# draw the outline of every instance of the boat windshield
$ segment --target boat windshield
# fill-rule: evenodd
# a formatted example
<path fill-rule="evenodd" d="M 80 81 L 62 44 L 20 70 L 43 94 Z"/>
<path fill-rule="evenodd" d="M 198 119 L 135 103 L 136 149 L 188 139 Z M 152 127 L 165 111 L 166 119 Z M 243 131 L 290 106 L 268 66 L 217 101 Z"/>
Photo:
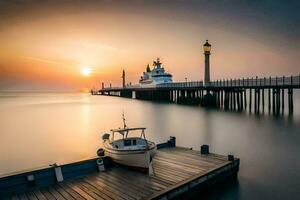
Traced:
<path fill-rule="evenodd" d="M 111 129 L 112 135 L 112 140 L 114 140 L 114 133 L 118 133 L 122 135 L 123 139 L 128 137 L 129 132 L 137 131 L 141 131 L 141 133 L 140 137 L 146 139 L 145 134 L 145 129 L 147 129 L 143 127 L 133 128 L 129 128 L 125 127 L 127 128 Z"/>

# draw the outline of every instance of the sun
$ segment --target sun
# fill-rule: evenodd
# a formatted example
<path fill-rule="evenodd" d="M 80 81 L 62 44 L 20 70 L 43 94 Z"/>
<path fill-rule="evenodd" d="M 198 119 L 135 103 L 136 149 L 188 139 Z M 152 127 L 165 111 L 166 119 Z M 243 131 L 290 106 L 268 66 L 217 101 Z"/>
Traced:
<path fill-rule="evenodd" d="M 87 77 L 90 76 L 91 72 L 91 69 L 88 67 L 83 67 L 81 71 L 81 73 L 82 75 Z"/>

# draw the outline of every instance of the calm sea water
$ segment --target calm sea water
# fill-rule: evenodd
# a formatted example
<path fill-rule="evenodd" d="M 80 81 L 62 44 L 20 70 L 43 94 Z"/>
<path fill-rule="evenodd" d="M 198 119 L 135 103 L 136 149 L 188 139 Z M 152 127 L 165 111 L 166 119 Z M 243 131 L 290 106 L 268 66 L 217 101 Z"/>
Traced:
<path fill-rule="evenodd" d="M 233 184 L 227 184 L 206 194 L 205 199 L 299 199 L 300 189 L 300 94 L 295 92 L 295 112 L 293 118 L 275 118 L 267 115 L 258 116 L 240 113 L 206 110 L 196 106 L 186 106 L 171 104 L 164 104 L 113 97 L 99 96 L 92 96 L 88 94 L 26 93 L 0 93 L 0 174 L 5 174 L 17 171 L 46 166 L 53 163 L 61 164 L 92 157 L 101 145 L 101 135 L 110 129 L 122 126 L 121 116 L 123 109 L 126 116 L 128 126 L 147 126 L 147 138 L 158 143 L 166 141 L 169 136 L 176 136 L 178 145 L 198 149 L 203 144 L 209 144 L 212 152 L 223 154 L 233 154 L 241 159 L 240 169 L 238 182 Z"/>

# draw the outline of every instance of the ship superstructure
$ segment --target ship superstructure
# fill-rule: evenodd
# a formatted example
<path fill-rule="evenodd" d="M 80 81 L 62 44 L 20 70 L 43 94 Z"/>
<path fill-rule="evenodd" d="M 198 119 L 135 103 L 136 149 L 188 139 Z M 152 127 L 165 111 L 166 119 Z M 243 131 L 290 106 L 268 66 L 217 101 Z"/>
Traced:
<path fill-rule="evenodd" d="M 158 57 L 156 61 L 153 61 L 153 68 L 151 71 L 149 64 L 147 65 L 146 72 L 143 72 L 143 76 L 141 76 L 140 81 L 139 80 L 140 85 L 146 85 L 150 84 L 151 85 L 155 85 L 163 83 L 172 83 L 172 76 L 170 73 L 166 73 L 164 68 L 163 68 L 159 58 Z"/>

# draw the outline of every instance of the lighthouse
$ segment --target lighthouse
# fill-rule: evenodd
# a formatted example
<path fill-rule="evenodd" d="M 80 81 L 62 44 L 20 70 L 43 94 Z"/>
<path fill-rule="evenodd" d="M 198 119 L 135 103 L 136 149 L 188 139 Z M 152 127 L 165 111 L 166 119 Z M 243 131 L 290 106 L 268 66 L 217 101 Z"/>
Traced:
<path fill-rule="evenodd" d="M 122 77 L 122 85 L 124 89 L 125 87 L 125 70 L 123 68 Z"/>
<path fill-rule="evenodd" d="M 204 85 L 207 86 L 209 85 L 210 81 L 210 58 L 211 44 L 208 43 L 208 40 L 206 40 L 206 42 L 203 46 L 204 53 L 205 57 L 205 66 L 204 73 L 205 71 L 204 76 Z"/>

